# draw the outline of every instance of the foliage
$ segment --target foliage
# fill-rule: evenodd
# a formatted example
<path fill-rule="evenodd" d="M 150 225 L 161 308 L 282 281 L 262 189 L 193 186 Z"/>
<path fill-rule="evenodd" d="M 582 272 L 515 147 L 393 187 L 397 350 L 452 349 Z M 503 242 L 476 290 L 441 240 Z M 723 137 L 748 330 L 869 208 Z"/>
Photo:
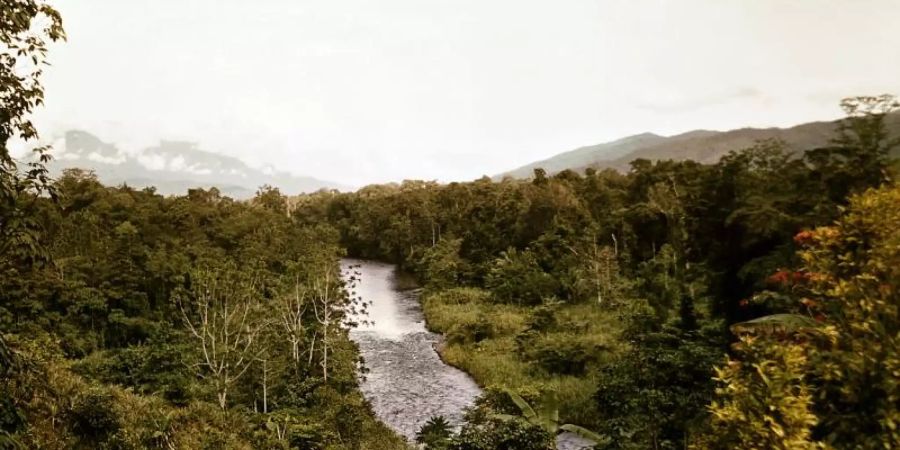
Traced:
<path fill-rule="evenodd" d="M 880 185 L 889 177 L 890 156 L 899 143 L 885 126 L 885 116 L 898 107 L 892 96 L 850 98 L 841 103 L 848 117 L 837 123 L 834 140 L 826 148 L 794 149 L 777 140 L 760 142 L 707 165 L 688 161 L 633 161 L 630 173 L 566 171 L 555 175 L 537 170 L 533 179 L 441 184 L 411 181 L 398 185 L 369 186 L 355 193 L 303 196 L 304 210 L 294 212 L 304 223 L 330 223 L 340 232 L 340 240 L 351 255 L 393 261 L 414 272 L 427 288 L 422 300 L 429 326 L 448 338 L 441 351 L 445 360 L 471 373 L 482 385 L 549 392 L 554 388 L 572 407 L 560 412 L 571 421 L 611 436 L 609 447 L 676 448 L 694 443 L 710 418 L 706 405 L 715 397 L 714 367 L 723 355 L 741 356 L 728 346 L 731 332 L 783 330 L 797 315 L 834 317 L 836 313 L 796 306 L 803 296 L 820 304 L 808 290 L 813 271 L 797 268 L 803 261 L 796 251 L 804 244 L 793 237 L 802 230 L 827 225 L 839 217 L 849 194 Z M 842 396 L 832 391 L 829 400 L 814 403 L 840 405 Z M 813 429 L 818 437 L 826 427 Z"/>
<path fill-rule="evenodd" d="M 37 147 L 32 162 L 22 164 L 10 157 L 11 140 L 34 141 L 39 136 L 29 116 L 43 102 L 42 73 L 49 43 L 65 38 L 60 15 L 42 0 L 0 0 L 0 330 L 0 448 L 282 448 L 373 449 L 403 448 L 402 440 L 376 421 L 357 387 L 358 351 L 348 337 L 354 315 L 366 307 L 341 278 L 337 261 L 343 254 L 391 261 L 413 271 L 426 287 L 423 303 L 429 326 L 448 337 L 441 356 L 491 388 L 458 433 L 447 441 L 447 423 L 434 419 L 422 429 L 421 441 L 436 449 L 550 449 L 559 430 L 601 430 L 604 448 L 893 448 L 900 445 L 898 317 L 900 186 L 872 189 L 890 181 L 891 154 L 900 143 L 885 126 L 885 116 L 900 107 L 893 96 L 850 98 L 829 147 L 791 150 L 779 141 L 762 142 L 712 163 L 635 160 L 629 173 L 536 170 L 534 179 L 441 184 L 422 181 L 367 187 L 353 193 L 319 192 L 288 201 L 276 187 L 262 186 L 253 201 L 236 202 L 213 188 L 165 198 L 152 190 L 102 186 L 93 173 L 71 169 L 53 182 L 46 171 L 47 147 Z M 524 395 L 498 396 L 492 388 L 510 388 Z M 715 362 L 730 350 L 727 364 L 714 370 Z M 554 395 L 535 409 L 528 403 Z"/>
<path fill-rule="evenodd" d="M 900 186 L 893 185 L 852 197 L 847 213 L 833 225 L 799 233 L 796 239 L 806 246 L 799 254 L 804 264 L 802 282 L 791 288 L 796 300 L 796 314 L 764 317 L 735 328 L 742 334 L 740 351 L 718 370 L 719 398 L 711 407 L 715 420 L 708 442 L 722 443 L 722 448 L 895 448 L 900 441 L 896 425 L 900 417 L 898 410 L 897 355 L 900 320 L 895 283 L 899 276 L 900 238 L 896 224 L 900 218 Z M 813 315 L 817 320 L 810 319 L 797 314 Z"/>
<path fill-rule="evenodd" d="M 532 424 L 541 427 L 550 435 L 556 435 L 564 431 L 572 432 L 598 443 L 607 441 L 605 437 L 577 425 L 560 423 L 559 416 L 558 402 L 554 395 L 546 399 L 539 409 L 534 409 L 527 401 L 517 394 L 512 391 L 507 390 L 506 393 L 519 410 L 523 418 Z M 500 419 L 509 420 L 512 418 L 507 415 L 499 415 Z"/>
<path fill-rule="evenodd" d="M 529 305 L 538 305 L 545 299 L 555 294 L 558 287 L 556 281 L 540 267 L 534 254 L 529 251 L 520 252 L 511 247 L 501 255 L 493 264 L 485 279 L 485 286 L 492 291 L 498 300 L 504 302 Z"/>
<path fill-rule="evenodd" d="M 608 361 L 599 368 L 598 385 L 595 397 L 601 419 L 598 431 L 612 438 L 603 448 L 637 449 L 642 448 L 677 448 L 690 441 L 692 428 L 705 420 L 705 409 L 712 396 L 711 366 L 722 357 L 715 329 L 686 333 L 668 324 L 658 331 L 629 329 L 626 335 L 631 337 L 631 346 L 617 359 Z"/>
<path fill-rule="evenodd" d="M 455 287 L 467 278 L 467 264 L 459 255 L 462 243 L 462 239 L 444 238 L 439 241 L 432 247 L 424 251 L 423 255 L 418 263 L 421 267 L 420 271 L 428 283 L 427 287 L 433 289 L 447 289 Z"/>
<path fill-rule="evenodd" d="M 0 278 L 0 315 L 8 342 L 1 356 L 18 361 L 16 373 L 3 375 L 1 397 L 16 400 L 0 404 L 7 440 L 39 448 L 145 448 L 171 445 L 175 448 L 288 448 L 305 434 L 325 448 L 402 448 L 402 439 L 376 421 L 357 388 L 357 350 L 348 339 L 345 312 L 358 306 L 342 290 L 338 273 L 336 235 L 326 226 L 299 227 L 284 214 L 255 202 L 237 202 L 211 191 L 194 190 L 181 197 L 161 197 L 151 190 L 103 187 L 90 172 L 69 171 L 53 184 L 63 199 L 59 204 L 42 197 L 34 199 L 42 232 L 39 242 L 53 257 L 50 265 L 14 264 L 15 276 Z M 298 358 L 286 333 L 262 309 L 298 290 L 309 293 L 310 306 L 297 315 L 303 335 L 297 340 Z M 266 428 L 262 416 L 290 411 L 303 422 L 291 437 Z M 328 339 L 324 339 L 324 297 L 315 294 L 328 285 Z M 208 360 L 202 354 L 213 349 L 196 335 L 216 339 L 216 357 Z M 21 344 L 30 340 L 53 343 L 45 347 Z M 204 313 L 208 327 L 201 333 Z"/>
<path fill-rule="evenodd" d="M 463 426 L 458 435 L 454 437 L 449 448 L 453 450 L 552 450 L 556 448 L 553 436 L 540 427 L 521 420 L 488 419 L 478 424 L 467 423 Z"/>
<path fill-rule="evenodd" d="M 897 425 L 900 420 L 900 386 L 896 375 L 900 364 L 900 299 L 896 284 L 900 274 L 900 231 L 896 225 L 900 222 L 900 186 L 894 184 L 852 198 L 847 214 L 833 226 L 816 229 L 811 236 L 812 242 L 800 255 L 810 276 L 807 305 L 824 316 L 824 322 L 836 335 L 835 341 L 812 349 L 813 378 L 819 386 L 815 411 L 821 420 L 815 434 L 834 447 L 887 448 L 900 445 L 900 432 Z"/>
<path fill-rule="evenodd" d="M 722 387 L 717 388 L 717 399 L 711 404 L 712 418 L 710 428 L 716 429 L 716 437 L 703 439 L 694 447 L 708 449 L 808 449 L 825 448 L 820 444 L 813 441 L 811 431 L 816 422 L 816 416 L 812 413 L 813 391 L 806 379 L 807 359 L 804 349 L 797 344 L 773 345 L 746 334 L 741 338 L 738 355 L 748 363 L 732 360 L 716 370 L 716 380 Z"/>
<path fill-rule="evenodd" d="M 424 446 L 424 450 L 445 450 L 449 447 L 452 435 L 452 430 L 449 424 L 443 416 L 436 416 L 430 418 L 419 430 L 416 435 L 416 442 Z"/>
<path fill-rule="evenodd" d="M 32 141 L 38 139 L 38 133 L 29 116 L 35 108 L 43 104 L 44 92 L 40 79 L 47 64 L 48 43 L 66 39 L 61 17 L 58 12 L 43 0 L 3 0 L 0 4 L 0 99 L 0 270 L 8 270 L 9 259 L 16 257 L 28 259 L 47 256 L 38 243 L 38 228 L 30 205 L 32 197 L 47 191 L 53 195 L 45 165 L 49 160 L 48 147 L 35 147 L 36 161 L 27 164 L 23 170 L 10 154 L 9 145 L 11 140 Z"/>

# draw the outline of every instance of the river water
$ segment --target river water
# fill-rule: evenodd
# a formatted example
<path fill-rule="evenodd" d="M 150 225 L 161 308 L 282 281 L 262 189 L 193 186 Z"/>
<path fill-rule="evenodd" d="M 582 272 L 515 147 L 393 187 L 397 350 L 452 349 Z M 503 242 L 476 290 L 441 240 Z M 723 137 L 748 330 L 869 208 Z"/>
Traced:
<path fill-rule="evenodd" d="M 367 371 L 361 384 L 362 392 L 371 403 L 378 418 L 412 442 L 416 432 L 430 417 L 441 415 L 456 427 L 462 423 L 464 408 L 472 404 L 481 391 L 475 382 L 464 372 L 446 364 L 440 359 L 434 347 L 441 339 L 440 335 L 427 331 L 422 311 L 416 293 L 391 264 L 345 258 L 342 262 L 343 273 L 353 264 L 360 276 L 355 288 L 357 294 L 363 301 L 372 303 L 365 319 L 371 322 L 352 330 L 350 336 L 359 345 Z M 569 432 L 558 437 L 559 450 L 574 450 L 584 448 L 588 442 Z"/>

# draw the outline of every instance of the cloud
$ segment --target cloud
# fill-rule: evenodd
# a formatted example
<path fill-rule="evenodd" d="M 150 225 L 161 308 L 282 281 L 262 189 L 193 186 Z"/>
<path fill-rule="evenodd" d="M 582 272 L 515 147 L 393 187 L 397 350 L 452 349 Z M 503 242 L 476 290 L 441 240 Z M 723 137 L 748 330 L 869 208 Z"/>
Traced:
<path fill-rule="evenodd" d="M 166 161 L 164 157 L 160 155 L 151 154 L 143 153 L 145 154 L 138 155 L 137 159 L 139 163 L 148 169 L 156 171 L 165 170 L 166 166 Z"/>
<path fill-rule="evenodd" d="M 184 171 L 186 168 L 185 158 L 180 155 L 173 158 L 169 161 L 167 165 L 169 170 L 176 171 Z"/>
<path fill-rule="evenodd" d="M 191 165 L 184 168 L 183 171 L 186 172 L 198 175 L 208 175 L 212 173 L 212 169 L 202 167 L 201 165 Z"/>
<path fill-rule="evenodd" d="M 111 156 L 104 156 L 96 152 L 91 152 L 87 157 L 87 159 L 93 161 L 113 165 L 118 165 L 123 163 L 126 161 L 126 157 L 123 155 Z"/>

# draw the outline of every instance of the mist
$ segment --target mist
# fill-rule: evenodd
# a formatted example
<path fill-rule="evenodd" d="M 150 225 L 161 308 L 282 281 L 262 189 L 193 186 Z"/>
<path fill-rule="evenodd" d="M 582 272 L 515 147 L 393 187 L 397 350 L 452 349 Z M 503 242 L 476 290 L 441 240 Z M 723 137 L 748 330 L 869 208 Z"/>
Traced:
<path fill-rule="evenodd" d="M 39 128 L 50 141 L 68 129 L 83 129 L 132 153 L 165 139 L 195 142 L 203 150 L 234 156 L 256 167 L 267 166 L 354 186 L 406 179 L 466 180 L 496 173 L 570 149 L 648 131 L 665 135 L 696 129 L 780 126 L 839 117 L 838 101 L 845 96 L 900 91 L 898 50 L 900 5 L 892 1 L 837 2 L 599 1 L 363 1 L 142 1 L 82 0 L 60 4 L 69 40 L 54 47 L 46 74 L 47 104 L 38 114 Z"/>

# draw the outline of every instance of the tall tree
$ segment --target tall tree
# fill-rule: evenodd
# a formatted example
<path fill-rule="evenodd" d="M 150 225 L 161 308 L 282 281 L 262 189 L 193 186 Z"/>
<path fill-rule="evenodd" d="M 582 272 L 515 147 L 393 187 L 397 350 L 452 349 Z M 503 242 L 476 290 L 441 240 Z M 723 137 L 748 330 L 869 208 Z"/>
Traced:
<path fill-rule="evenodd" d="M 38 133 L 30 117 L 35 108 L 43 103 L 44 90 L 40 80 L 47 62 L 48 46 L 50 42 L 66 39 L 61 17 L 55 9 L 42 0 L 1 0 L 0 5 L 0 73 L 0 268 L 14 255 L 33 255 L 41 253 L 37 240 L 37 224 L 32 216 L 26 212 L 28 199 L 49 189 L 49 176 L 44 164 L 49 160 L 48 147 L 36 147 L 37 161 L 26 164 L 26 168 L 23 172 L 11 155 L 9 146 L 12 139 L 19 139 L 26 142 L 38 139 Z"/>
<path fill-rule="evenodd" d="M 177 298 L 184 322 L 198 347 L 199 359 L 192 364 L 198 375 L 211 381 L 216 391 L 219 405 L 222 409 L 226 408 L 229 390 L 256 361 L 259 353 L 257 338 L 265 324 L 260 318 L 258 280 L 252 275 L 244 274 L 230 264 L 220 269 L 202 269 L 192 272 L 190 290 L 179 294 Z"/>

